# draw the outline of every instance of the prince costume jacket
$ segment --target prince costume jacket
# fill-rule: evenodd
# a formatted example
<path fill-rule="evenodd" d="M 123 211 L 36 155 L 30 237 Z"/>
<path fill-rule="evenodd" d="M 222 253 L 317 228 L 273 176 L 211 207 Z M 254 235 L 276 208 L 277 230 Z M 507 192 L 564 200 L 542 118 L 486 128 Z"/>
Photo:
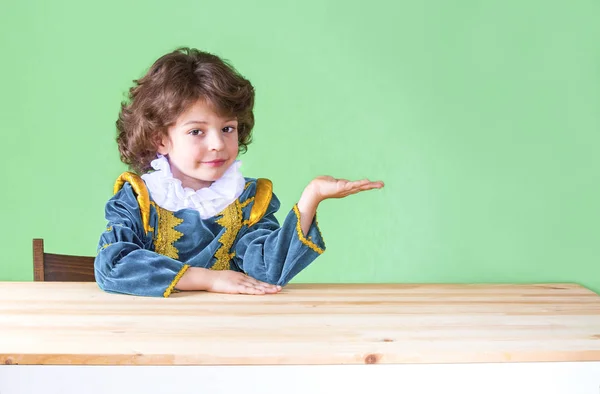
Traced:
<path fill-rule="evenodd" d="M 306 236 L 302 232 L 298 207 L 294 205 L 280 226 L 275 215 L 280 206 L 280 202 L 272 191 L 272 183 L 266 179 L 244 178 L 246 182 L 244 190 L 238 198 L 215 216 L 203 220 L 194 209 L 182 209 L 172 212 L 157 205 L 150 194 L 142 178 L 132 172 L 125 172 L 117 180 L 114 187 L 114 195 L 107 203 L 105 209 L 107 227 L 101 235 L 95 260 L 95 277 L 100 288 L 107 292 L 146 296 L 159 296 L 168 297 L 176 288 L 176 284 L 189 267 L 200 267 L 216 270 L 233 270 L 245 273 L 258 280 L 283 286 L 324 252 L 325 246 L 315 217 Z"/>

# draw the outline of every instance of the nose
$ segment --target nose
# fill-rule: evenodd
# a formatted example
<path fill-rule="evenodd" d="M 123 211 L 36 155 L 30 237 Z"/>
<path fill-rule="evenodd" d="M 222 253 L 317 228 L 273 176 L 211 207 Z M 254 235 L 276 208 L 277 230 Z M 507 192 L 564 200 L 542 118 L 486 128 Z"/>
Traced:
<path fill-rule="evenodd" d="M 212 130 L 212 131 L 208 133 L 206 140 L 207 146 L 209 150 L 215 151 L 219 151 L 223 149 L 225 145 L 223 137 L 223 134 L 219 131 L 221 130 Z"/>

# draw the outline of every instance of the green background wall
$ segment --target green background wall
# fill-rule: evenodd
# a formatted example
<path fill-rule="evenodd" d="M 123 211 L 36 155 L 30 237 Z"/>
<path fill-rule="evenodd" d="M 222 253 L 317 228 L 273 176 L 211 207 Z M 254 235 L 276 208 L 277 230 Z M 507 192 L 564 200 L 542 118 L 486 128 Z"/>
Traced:
<path fill-rule="evenodd" d="M 183 44 L 209 50 L 230 60 L 257 88 L 255 140 L 243 158 L 245 175 L 271 178 L 282 204 L 280 220 L 312 177 L 323 174 L 354 179 L 365 177 L 386 181 L 385 189 L 322 203 L 318 217 L 329 250 L 293 282 L 576 282 L 600 291 L 600 2 L 592 0 L 553 2 L 538 0 L 483 1 L 381 1 L 309 0 L 297 1 L 138 1 L 107 0 L 100 2 L 23 0 L 3 3 L 0 17 L 2 145 L 2 208 L 0 280 L 32 280 L 31 238 L 44 237 L 47 251 L 93 255 L 104 224 L 103 211 L 116 177 L 127 168 L 118 161 L 114 126 L 120 103 L 130 85 L 158 56 Z"/>

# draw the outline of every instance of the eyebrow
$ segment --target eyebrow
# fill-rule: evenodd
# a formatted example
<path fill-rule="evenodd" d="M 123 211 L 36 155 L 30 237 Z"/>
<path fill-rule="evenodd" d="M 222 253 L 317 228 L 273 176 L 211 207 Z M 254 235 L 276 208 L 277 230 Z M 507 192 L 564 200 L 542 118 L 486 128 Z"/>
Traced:
<path fill-rule="evenodd" d="M 191 120 L 184 123 L 183 126 L 191 124 L 208 124 L 208 122 L 199 120 Z M 224 123 L 235 121 L 237 121 L 237 118 L 232 118 L 224 121 L 226 122 Z"/>
<path fill-rule="evenodd" d="M 183 124 L 184 126 L 190 124 L 207 124 L 207 122 L 205 121 L 190 120 Z"/>

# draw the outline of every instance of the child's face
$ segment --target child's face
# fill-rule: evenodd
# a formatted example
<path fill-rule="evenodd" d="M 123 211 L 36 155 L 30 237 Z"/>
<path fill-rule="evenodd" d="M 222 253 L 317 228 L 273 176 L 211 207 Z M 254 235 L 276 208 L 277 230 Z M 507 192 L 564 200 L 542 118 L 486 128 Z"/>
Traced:
<path fill-rule="evenodd" d="M 213 182 L 221 177 L 238 156 L 238 124 L 237 119 L 222 118 L 214 112 L 212 108 L 203 101 L 198 101 L 179 116 L 174 125 L 168 128 L 168 136 L 163 138 L 158 147 L 158 152 L 168 157 L 173 176 L 182 181 L 182 185 L 197 190 L 204 187 L 208 187 Z"/>

